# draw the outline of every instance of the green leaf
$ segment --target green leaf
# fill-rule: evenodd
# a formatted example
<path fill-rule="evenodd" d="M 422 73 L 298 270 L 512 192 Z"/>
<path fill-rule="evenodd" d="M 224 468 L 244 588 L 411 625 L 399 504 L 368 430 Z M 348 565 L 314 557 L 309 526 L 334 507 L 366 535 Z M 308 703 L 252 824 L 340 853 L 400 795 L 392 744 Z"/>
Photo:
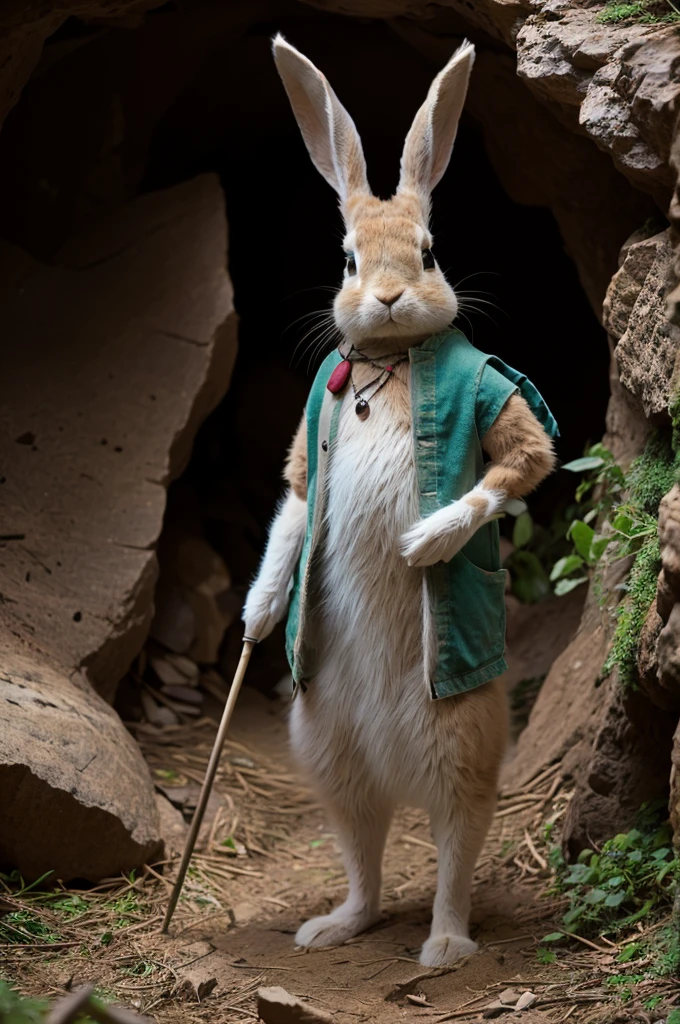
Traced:
<path fill-rule="evenodd" d="M 568 535 L 573 541 L 578 554 L 582 556 L 585 561 L 590 561 L 591 553 L 591 545 L 594 535 L 594 530 L 587 524 L 581 520 L 574 520 L 569 529 Z"/>
<path fill-rule="evenodd" d="M 630 537 L 633 526 L 633 519 L 625 513 L 620 512 L 615 515 L 612 524 L 613 529 L 627 537 Z"/>
<path fill-rule="evenodd" d="M 578 922 L 585 912 L 585 907 L 580 905 L 575 905 L 570 910 L 565 913 L 562 919 L 565 925 L 570 929 Z"/>
<path fill-rule="evenodd" d="M 614 458 L 613 454 L 605 445 L 599 442 L 589 448 L 588 455 L 591 456 L 595 456 L 601 458 L 605 462 L 613 462 Z"/>
<path fill-rule="evenodd" d="M 665 862 L 657 874 L 655 880 L 657 885 L 661 882 L 669 872 L 678 866 L 678 862 L 674 860 L 674 861 Z"/>
<path fill-rule="evenodd" d="M 623 902 L 626 896 L 625 891 L 618 890 L 620 891 L 609 893 L 604 901 L 605 906 L 610 907 L 617 907 Z"/>
<path fill-rule="evenodd" d="M 625 963 L 635 959 L 639 956 L 642 950 L 642 947 L 640 943 L 631 943 L 625 947 L 617 957 L 617 962 L 621 963 Z"/>
<path fill-rule="evenodd" d="M 576 489 L 575 496 L 577 502 L 582 502 L 588 493 L 593 490 L 596 482 L 592 479 L 586 477 L 581 482 Z"/>
<path fill-rule="evenodd" d="M 514 525 L 512 541 L 515 548 L 523 548 L 530 541 L 533 534 L 533 521 L 530 514 L 525 511 L 520 514 L 517 518 Z"/>
<path fill-rule="evenodd" d="M 563 596 L 570 592 L 578 586 L 587 581 L 589 577 L 584 576 L 580 577 L 560 580 L 555 584 L 554 592 L 556 596 Z"/>
<path fill-rule="evenodd" d="M 589 891 L 583 901 L 588 904 L 598 904 L 606 901 L 608 897 L 606 892 L 602 889 L 597 888 Z"/>
<path fill-rule="evenodd" d="M 596 536 L 592 539 L 590 551 L 592 560 L 597 560 L 603 555 L 611 540 L 611 538 L 609 537 Z"/>
<path fill-rule="evenodd" d="M 584 564 L 583 560 L 579 555 L 571 554 L 559 559 L 554 565 L 549 578 L 553 582 L 569 574 L 579 568 Z"/>
<path fill-rule="evenodd" d="M 564 933 L 560 931 L 558 932 L 553 932 L 543 937 L 540 941 L 543 942 L 556 942 L 562 940 L 564 937 Z"/>
<path fill-rule="evenodd" d="M 680 1009 L 676 1008 L 671 1011 L 666 1019 L 666 1024 L 680 1024 Z"/>
<path fill-rule="evenodd" d="M 599 511 L 597 507 L 593 508 L 583 516 L 583 522 L 589 523 L 597 517 Z"/>
<path fill-rule="evenodd" d="M 605 464 L 604 459 L 598 456 L 584 456 L 563 465 L 562 469 L 577 473 L 584 472 L 600 468 Z"/>

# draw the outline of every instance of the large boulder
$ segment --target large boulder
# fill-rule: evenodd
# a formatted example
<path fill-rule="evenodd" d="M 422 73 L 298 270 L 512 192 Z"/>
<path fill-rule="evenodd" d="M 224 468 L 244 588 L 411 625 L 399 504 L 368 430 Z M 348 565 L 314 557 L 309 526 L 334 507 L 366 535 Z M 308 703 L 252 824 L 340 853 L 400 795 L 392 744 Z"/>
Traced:
<path fill-rule="evenodd" d="M 134 738 L 124 729 L 116 713 L 81 677 L 70 680 L 62 673 L 18 655 L 4 659 L 0 688 L 0 714 L 3 718 L 0 739 L 0 866 L 19 868 L 23 878 L 33 880 L 53 870 L 54 878 L 95 880 L 116 875 L 158 856 L 161 848 L 159 816 L 148 769 Z"/>
<path fill-rule="evenodd" d="M 94 692 L 111 701 L 118 681 L 142 645 L 150 625 L 157 572 L 155 548 L 163 523 L 167 485 L 185 466 L 198 425 L 226 392 L 236 351 L 235 317 L 226 266 L 226 226 L 222 193 L 216 177 L 205 176 L 175 188 L 138 199 L 82 230 L 61 252 L 55 266 L 41 264 L 9 244 L 0 248 L 0 307 L 3 311 L 1 451 L 3 600 L 0 604 L 0 654 L 3 680 L 0 707 L 0 792 L 4 801 L 2 854 L 29 876 L 41 867 L 55 867 L 53 849 L 64 851 L 58 862 L 63 877 L 110 875 L 110 858 L 122 867 L 143 861 L 159 837 L 150 776 L 120 720 Z M 84 831 L 101 828 L 113 839 L 98 862 L 80 848 Z"/>

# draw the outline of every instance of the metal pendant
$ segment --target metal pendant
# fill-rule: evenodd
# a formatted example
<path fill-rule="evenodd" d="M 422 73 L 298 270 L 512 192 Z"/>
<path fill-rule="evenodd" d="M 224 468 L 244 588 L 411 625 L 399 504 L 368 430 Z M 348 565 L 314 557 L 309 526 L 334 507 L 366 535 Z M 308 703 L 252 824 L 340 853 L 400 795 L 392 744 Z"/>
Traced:
<path fill-rule="evenodd" d="M 360 399 L 357 403 L 355 407 L 355 411 L 357 416 L 362 420 L 367 419 L 370 414 L 370 407 L 368 403 L 365 399 Z"/>

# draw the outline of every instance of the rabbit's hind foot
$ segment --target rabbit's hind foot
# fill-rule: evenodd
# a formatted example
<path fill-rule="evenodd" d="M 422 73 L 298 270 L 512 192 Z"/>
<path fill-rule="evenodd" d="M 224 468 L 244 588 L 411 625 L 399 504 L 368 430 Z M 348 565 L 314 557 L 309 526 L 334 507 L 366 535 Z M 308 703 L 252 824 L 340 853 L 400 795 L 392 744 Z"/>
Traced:
<path fill-rule="evenodd" d="M 380 912 L 367 909 L 357 910 L 343 904 L 330 914 L 313 918 L 304 923 L 297 932 L 295 942 L 297 946 L 308 947 L 326 947 L 338 945 L 364 931 L 380 919 Z"/>
<path fill-rule="evenodd" d="M 465 936 L 450 934 L 443 934 L 430 937 L 421 948 L 420 963 L 429 967 L 436 967 L 449 965 L 479 949 L 477 943 Z"/>

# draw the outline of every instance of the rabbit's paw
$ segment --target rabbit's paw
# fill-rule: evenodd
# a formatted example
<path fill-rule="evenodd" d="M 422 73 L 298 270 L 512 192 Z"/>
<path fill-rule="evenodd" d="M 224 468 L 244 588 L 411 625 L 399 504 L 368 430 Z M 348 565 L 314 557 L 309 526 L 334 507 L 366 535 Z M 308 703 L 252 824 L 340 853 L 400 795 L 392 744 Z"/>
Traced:
<path fill-rule="evenodd" d="M 260 584 L 256 581 L 248 593 L 244 607 L 243 616 L 246 636 L 261 640 L 268 636 L 272 631 L 275 625 L 285 617 L 288 604 L 288 597 L 287 590 L 273 590 Z"/>
<path fill-rule="evenodd" d="M 359 911 L 346 909 L 341 906 L 330 914 L 313 918 L 304 923 L 297 932 L 295 939 L 296 945 L 307 947 L 325 947 L 338 945 L 362 932 L 376 922 L 379 918 L 379 913 L 373 913 L 367 910 Z"/>
<path fill-rule="evenodd" d="M 420 963 L 429 967 L 435 967 L 449 965 L 462 958 L 478 950 L 478 945 L 471 939 L 461 935 L 443 934 L 430 937 L 423 946 L 420 957 Z"/>
<path fill-rule="evenodd" d="M 481 525 L 487 522 L 500 510 L 505 496 L 500 492 L 489 490 L 480 486 L 475 488 L 460 499 L 440 509 L 418 522 L 400 538 L 400 550 L 410 566 L 428 566 L 440 561 L 449 561 L 467 542 Z"/>

